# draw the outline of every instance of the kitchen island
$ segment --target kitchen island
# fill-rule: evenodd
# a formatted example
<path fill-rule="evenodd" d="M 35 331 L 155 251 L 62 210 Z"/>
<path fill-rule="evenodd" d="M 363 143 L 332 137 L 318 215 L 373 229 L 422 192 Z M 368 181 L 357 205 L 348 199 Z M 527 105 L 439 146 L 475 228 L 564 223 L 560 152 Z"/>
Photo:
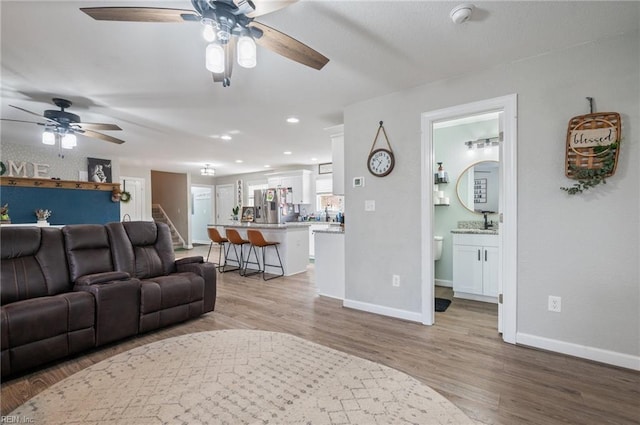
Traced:
<path fill-rule="evenodd" d="M 231 228 L 237 230 L 241 237 L 247 239 L 247 229 L 253 229 L 260 230 L 267 241 L 279 242 L 278 250 L 283 264 L 285 276 L 289 276 L 299 273 L 305 272 L 309 263 L 309 224 L 305 222 L 292 222 L 294 223 L 278 224 L 240 223 L 221 225 L 211 225 L 208 227 L 215 227 L 221 230 L 221 234 L 225 234 L 224 230 Z M 278 260 L 275 249 L 271 248 L 267 248 L 265 252 L 267 264 L 278 264 Z M 280 269 L 267 266 L 266 273 L 279 274 Z M 246 260 L 249 251 L 249 244 L 244 246 L 243 255 Z M 262 262 L 262 257 L 259 251 L 258 256 L 260 263 Z M 252 254 L 251 261 L 255 261 L 255 257 Z M 230 256 L 233 257 L 233 249 L 231 249 Z"/>

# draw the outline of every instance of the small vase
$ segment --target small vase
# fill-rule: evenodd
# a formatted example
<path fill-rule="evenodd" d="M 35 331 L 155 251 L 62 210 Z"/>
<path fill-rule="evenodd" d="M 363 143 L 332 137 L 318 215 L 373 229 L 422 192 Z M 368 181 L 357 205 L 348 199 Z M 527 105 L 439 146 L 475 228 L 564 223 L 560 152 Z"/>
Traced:
<path fill-rule="evenodd" d="M 36 225 L 39 227 L 46 227 L 50 225 L 49 222 L 45 219 L 42 220 L 38 219 Z"/>

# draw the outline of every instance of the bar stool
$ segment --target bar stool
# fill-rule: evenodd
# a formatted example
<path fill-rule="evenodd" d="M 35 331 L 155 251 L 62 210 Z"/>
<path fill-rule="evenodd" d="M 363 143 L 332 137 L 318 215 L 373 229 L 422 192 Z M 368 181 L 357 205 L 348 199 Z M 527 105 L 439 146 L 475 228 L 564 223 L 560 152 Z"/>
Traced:
<path fill-rule="evenodd" d="M 240 269 L 238 268 L 226 269 L 227 261 L 229 250 L 231 246 L 228 239 L 221 236 L 217 229 L 212 227 L 210 227 L 207 229 L 209 237 L 211 241 L 206 261 L 208 262 L 211 250 L 214 243 L 218 244 L 220 249 L 219 254 L 218 266 L 217 268 L 219 272 L 224 273 L 228 271 L 234 271 Z M 224 253 L 224 264 L 221 264 L 221 258 Z M 226 244 L 226 251 L 225 248 L 225 243 Z"/>
<path fill-rule="evenodd" d="M 226 230 L 226 237 L 231 247 L 232 245 L 234 250 L 235 256 L 235 260 L 227 258 L 226 261 L 234 261 L 238 263 L 238 268 L 233 270 L 239 270 L 240 275 L 243 275 L 243 267 L 244 263 L 243 258 L 243 246 L 246 244 L 250 244 L 250 241 L 242 238 L 237 230 L 228 228 Z M 240 255 L 238 255 L 237 250 L 238 245 L 240 248 Z"/>
<path fill-rule="evenodd" d="M 251 274 L 261 273 L 264 281 L 270 280 L 279 277 L 284 276 L 284 269 L 278 248 L 279 242 L 266 241 L 263 235 L 259 230 L 249 229 L 247 231 L 247 236 L 251 244 L 247 258 L 247 260 L 244 265 L 244 275 L 247 276 L 246 271 L 248 264 L 258 264 L 258 272 Z M 270 246 L 275 247 L 276 253 L 279 261 L 279 265 L 273 264 L 266 264 L 265 257 L 265 249 Z M 280 268 L 282 272 L 281 274 L 266 278 L 266 266 Z M 257 253 L 257 248 L 261 248 L 262 252 L 262 268 L 260 271 L 260 264 Z M 250 262 L 250 256 L 252 252 L 253 252 L 257 262 Z"/>

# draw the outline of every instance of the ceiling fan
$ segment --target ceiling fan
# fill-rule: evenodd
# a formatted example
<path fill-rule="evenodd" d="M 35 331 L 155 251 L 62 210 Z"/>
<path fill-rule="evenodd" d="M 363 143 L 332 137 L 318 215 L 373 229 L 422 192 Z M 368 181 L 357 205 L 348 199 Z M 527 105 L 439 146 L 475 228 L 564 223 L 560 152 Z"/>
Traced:
<path fill-rule="evenodd" d="M 278 10 L 296 2 L 298 0 L 191 0 L 194 10 L 144 7 L 99 7 L 83 8 L 79 9 L 96 20 L 144 22 L 199 22 L 204 26 L 203 36 L 209 44 L 206 50 L 206 68 L 212 72 L 214 82 L 221 82 L 224 87 L 229 86 L 234 62 L 236 58 L 240 67 L 253 68 L 256 64 L 256 43 L 263 47 L 297 62 L 318 70 L 322 69 L 329 59 L 297 40 L 264 24 L 257 22 L 253 18 Z"/>
<path fill-rule="evenodd" d="M 14 108 L 38 117 L 44 119 L 44 122 L 28 121 L 2 118 L 3 121 L 19 122 L 36 124 L 44 127 L 42 142 L 48 145 L 54 145 L 59 141 L 62 148 L 71 149 L 76 146 L 76 134 L 82 135 L 118 144 L 124 143 L 124 141 L 94 130 L 123 130 L 115 124 L 95 123 L 85 123 L 81 121 L 79 116 L 64 110 L 71 106 L 72 102 L 68 100 L 60 98 L 52 98 L 53 103 L 61 109 L 59 110 L 45 110 L 43 115 L 28 110 L 14 105 L 8 105 Z"/>

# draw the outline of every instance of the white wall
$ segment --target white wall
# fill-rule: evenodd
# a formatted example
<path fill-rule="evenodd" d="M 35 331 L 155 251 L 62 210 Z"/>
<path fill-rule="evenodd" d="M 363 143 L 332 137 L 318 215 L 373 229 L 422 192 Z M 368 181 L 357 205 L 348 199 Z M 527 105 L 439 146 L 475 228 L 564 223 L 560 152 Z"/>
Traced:
<path fill-rule="evenodd" d="M 640 37 L 638 31 L 505 65 L 351 105 L 345 111 L 346 211 L 346 299 L 417 314 L 421 310 L 420 221 L 428 218 L 420 216 L 421 134 L 420 113 L 514 93 L 518 93 L 518 311 L 517 333 L 521 335 L 636 357 L 640 355 L 640 223 L 639 161 Z M 564 177 L 565 141 L 568 121 L 571 117 L 589 112 L 585 96 L 593 96 L 597 110 L 621 112 L 623 120 L 623 141 L 617 174 L 604 185 L 582 195 L 569 196 L 558 187 L 572 183 Z M 366 160 L 379 120 L 383 121 L 396 157 L 396 169 L 386 178 L 375 178 L 366 171 Z M 562 310 L 559 314 L 546 311 L 548 295 L 562 296 Z M 350 183 L 357 176 L 366 176 L 366 187 L 354 189 Z M 364 200 L 376 200 L 376 212 L 364 212 Z M 391 274 L 401 275 L 401 286 L 396 288 L 391 285 Z"/>

